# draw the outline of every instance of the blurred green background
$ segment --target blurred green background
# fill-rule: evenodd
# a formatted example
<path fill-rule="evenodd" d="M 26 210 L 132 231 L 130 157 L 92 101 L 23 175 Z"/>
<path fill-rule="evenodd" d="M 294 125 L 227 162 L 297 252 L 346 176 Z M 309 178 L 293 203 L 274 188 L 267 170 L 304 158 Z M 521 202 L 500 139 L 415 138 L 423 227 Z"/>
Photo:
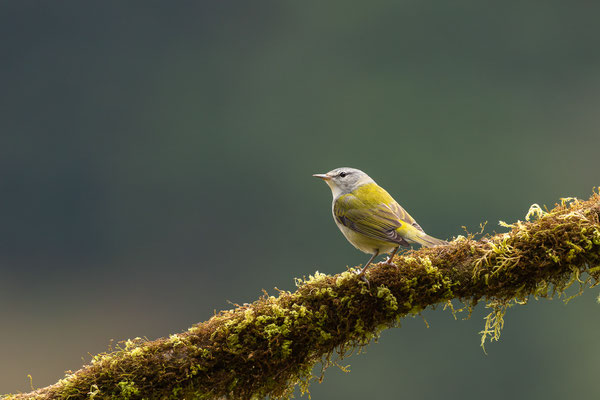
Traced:
<path fill-rule="evenodd" d="M 389 191 L 434 236 L 448 238 L 489 220 L 487 232 L 504 231 L 496 221 L 522 219 L 532 202 L 552 206 L 562 195 L 588 198 L 598 179 L 600 83 L 599 4 L 562 2 L 398 1 L 354 1 L 42 2 L 14 0 L 0 3 L 0 372 L 0 393 L 29 390 L 29 373 L 36 387 L 51 384 L 115 341 L 139 336 L 151 339 L 178 332 L 235 303 L 252 302 L 265 290 L 294 288 L 294 278 L 318 272 L 337 273 L 368 258 L 348 244 L 331 220 L 329 188 L 310 175 L 346 165 L 363 169 Z M 421 399 L 589 398 L 598 395 L 597 377 L 600 306 L 594 302 L 599 291 L 592 289 L 569 304 L 543 300 L 509 310 L 501 342 L 488 345 L 487 357 L 478 345 L 485 312 L 481 304 L 470 321 L 455 321 L 447 310 L 424 311 L 429 330 L 420 318 L 403 320 L 402 328 L 389 330 L 363 354 L 349 358 L 350 375 L 330 368 L 323 383 L 311 386 L 312 399 L 416 398 Z"/>

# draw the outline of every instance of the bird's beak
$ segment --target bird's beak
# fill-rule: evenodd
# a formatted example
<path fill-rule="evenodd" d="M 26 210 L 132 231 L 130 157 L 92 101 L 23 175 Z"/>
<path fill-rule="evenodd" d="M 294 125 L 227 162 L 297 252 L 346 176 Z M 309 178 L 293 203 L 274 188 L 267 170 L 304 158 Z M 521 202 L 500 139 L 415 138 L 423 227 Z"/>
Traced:
<path fill-rule="evenodd" d="M 316 177 L 322 179 L 326 181 L 330 180 L 332 178 L 326 174 L 314 174 L 311 176 Z"/>

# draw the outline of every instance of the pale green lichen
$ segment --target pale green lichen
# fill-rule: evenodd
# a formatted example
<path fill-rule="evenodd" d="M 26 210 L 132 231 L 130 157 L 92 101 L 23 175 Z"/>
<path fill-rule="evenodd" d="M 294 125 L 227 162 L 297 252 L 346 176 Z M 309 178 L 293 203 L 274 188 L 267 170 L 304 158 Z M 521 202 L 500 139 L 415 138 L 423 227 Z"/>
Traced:
<path fill-rule="evenodd" d="M 526 221 L 530 221 L 534 218 L 540 219 L 541 218 L 548 214 L 537 204 L 532 204 L 527 212 L 525 218 Z M 565 205 L 564 199 L 561 199 L 563 206 Z"/>
<path fill-rule="evenodd" d="M 485 353 L 485 343 L 487 338 L 491 341 L 495 341 L 499 340 L 504 324 L 504 320 L 503 318 L 509 305 L 507 302 L 490 301 L 486 304 L 486 308 L 490 308 L 493 310 L 484 317 L 485 322 L 484 329 L 480 332 L 481 336 L 481 346 Z"/>

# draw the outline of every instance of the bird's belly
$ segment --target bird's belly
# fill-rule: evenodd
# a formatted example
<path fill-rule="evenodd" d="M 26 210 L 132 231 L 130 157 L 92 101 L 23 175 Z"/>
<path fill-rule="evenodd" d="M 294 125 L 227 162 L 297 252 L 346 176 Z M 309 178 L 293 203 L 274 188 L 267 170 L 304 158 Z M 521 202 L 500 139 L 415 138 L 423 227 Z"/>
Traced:
<path fill-rule="evenodd" d="M 356 248 L 368 254 L 373 254 L 377 252 L 382 253 L 388 253 L 395 249 L 398 245 L 398 244 L 376 240 L 352 230 L 341 224 L 335 219 L 336 224 L 348 241 Z"/>

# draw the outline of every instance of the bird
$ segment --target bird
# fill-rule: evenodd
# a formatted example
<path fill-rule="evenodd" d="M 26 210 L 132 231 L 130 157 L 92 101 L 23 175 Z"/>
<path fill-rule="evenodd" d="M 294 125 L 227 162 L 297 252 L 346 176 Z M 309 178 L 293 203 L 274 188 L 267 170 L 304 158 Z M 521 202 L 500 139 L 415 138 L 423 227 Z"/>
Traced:
<path fill-rule="evenodd" d="M 447 244 L 447 241 L 435 238 L 427 234 L 409 213 L 396 202 L 388 192 L 377 184 L 369 175 L 358 169 L 347 167 L 340 167 L 323 174 L 313 174 L 313 176 L 324 180 L 331 189 L 333 198 L 332 207 L 332 212 L 335 223 L 349 242 L 357 249 L 372 256 L 360 271 L 359 276 L 363 277 L 368 267 L 379 254 L 391 254 L 384 263 L 396 266 L 391 262 L 401 246 L 410 247 L 411 242 L 426 247 L 431 247 Z"/>

